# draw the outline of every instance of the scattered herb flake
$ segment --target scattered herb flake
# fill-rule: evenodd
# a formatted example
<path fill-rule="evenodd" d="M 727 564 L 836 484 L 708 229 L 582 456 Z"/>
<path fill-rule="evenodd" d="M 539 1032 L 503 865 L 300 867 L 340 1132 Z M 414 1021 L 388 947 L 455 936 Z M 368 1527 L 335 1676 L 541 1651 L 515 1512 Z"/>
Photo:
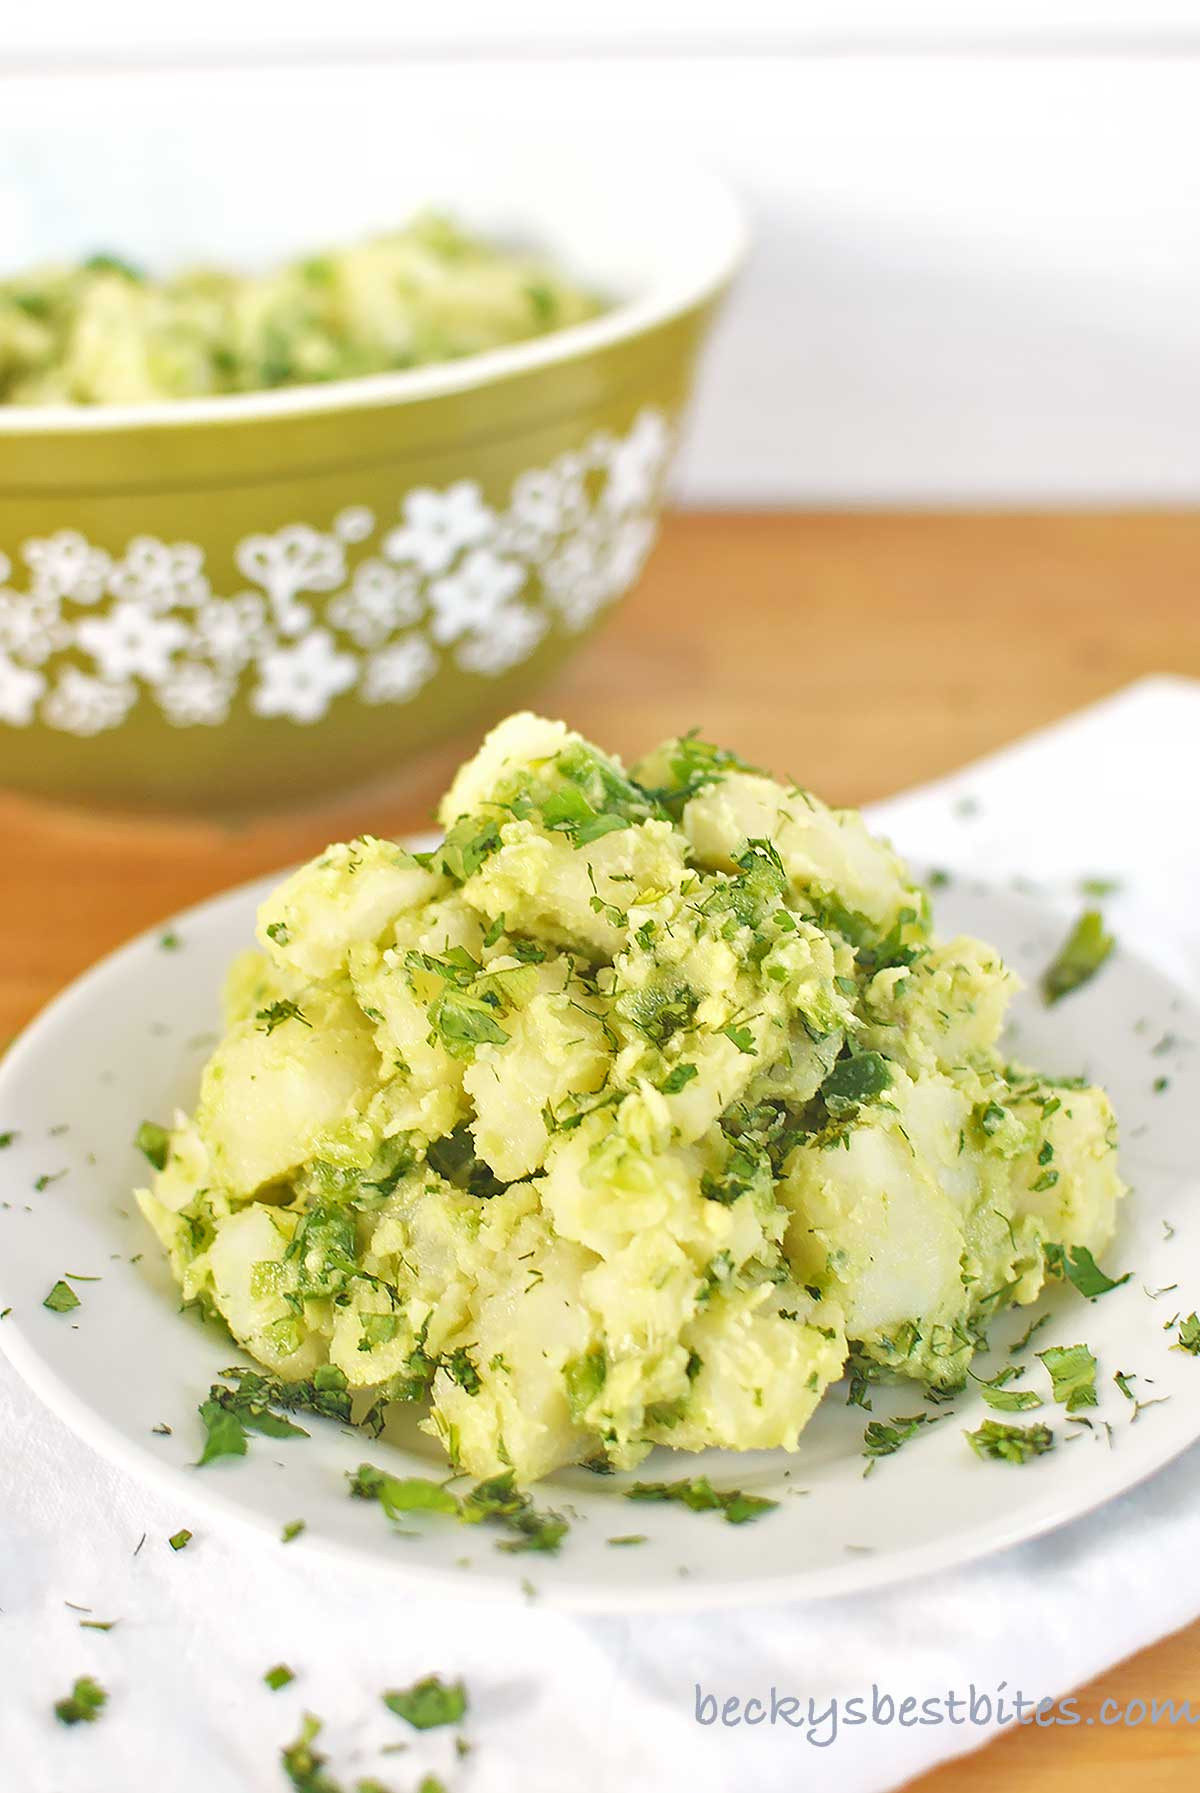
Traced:
<path fill-rule="evenodd" d="M 280 1663 L 267 1670 L 263 1676 L 264 1683 L 273 1691 L 278 1691 L 290 1683 L 295 1679 L 294 1671 L 286 1664 Z"/>
<path fill-rule="evenodd" d="M 186 1529 L 182 1529 L 169 1537 L 168 1542 L 172 1550 L 177 1552 L 185 1549 L 192 1539 L 193 1535 L 191 1531 Z"/>
<path fill-rule="evenodd" d="M 310 1713 L 304 1713 L 300 1734 L 291 1744 L 284 1746 L 281 1752 L 281 1766 L 297 1793 L 342 1793 L 339 1783 L 324 1772 L 325 1756 L 315 1748 L 315 1740 L 322 1729 L 322 1721 Z"/>
<path fill-rule="evenodd" d="M 893 1454 L 909 1441 L 928 1420 L 928 1415 L 922 1413 L 910 1416 L 897 1417 L 890 1421 L 873 1420 L 869 1422 L 864 1432 L 864 1456 L 871 1460 Z"/>
<path fill-rule="evenodd" d="M 1084 1246 L 1064 1246 L 1048 1241 L 1044 1247 L 1047 1273 L 1054 1278 L 1068 1280 L 1084 1298 L 1094 1299 L 1128 1282 L 1132 1273 L 1128 1272 L 1116 1279 L 1111 1278 L 1097 1266 L 1091 1252 Z"/>
<path fill-rule="evenodd" d="M 389 1518 L 396 1519 L 411 1512 L 430 1511 L 458 1515 L 460 1508 L 459 1498 L 439 1482 L 419 1477 L 397 1478 L 364 1463 L 348 1476 L 351 1495 L 358 1498 L 378 1501 Z"/>
<path fill-rule="evenodd" d="M 1178 1336 L 1175 1348 L 1200 1357 L 1200 1316 L 1194 1313 L 1178 1320 Z"/>
<path fill-rule="evenodd" d="M 99 1621 L 92 1619 L 84 1619 L 79 1621 L 80 1628 L 104 1632 L 108 1632 L 115 1628 L 119 1621 Z"/>
<path fill-rule="evenodd" d="M 1041 1397 L 1033 1389 L 1008 1389 L 984 1382 L 980 1387 L 980 1392 L 986 1404 L 994 1410 L 1006 1412 L 1030 1411 L 1039 1407 L 1043 1404 Z"/>
<path fill-rule="evenodd" d="M 1105 932 L 1102 916 L 1098 910 L 1090 909 L 1082 914 L 1042 977 L 1041 988 L 1045 1003 L 1050 1006 L 1089 981 L 1099 970 L 1111 953 L 1115 944 L 1114 938 Z"/>
<path fill-rule="evenodd" d="M 447 1684 L 436 1674 L 423 1678 L 407 1689 L 386 1691 L 381 1697 L 389 1710 L 417 1730 L 424 1731 L 458 1723 L 465 1715 L 468 1703 L 465 1685 L 461 1680 Z"/>
<path fill-rule="evenodd" d="M 291 1019 L 310 1029 L 312 1025 L 295 1002 L 289 999 L 283 999 L 275 1002 L 257 1011 L 255 1016 L 259 1031 L 269 1036 L 278 1027 Z"/>
<path fill-rule="evenodd" d="M 80 1723 L 95 1723 L 108 1699 L 107 1693 L 91 1676 L 83 1676 L 76 1679 L 70 1694 L 54 1704 L 55 1716 L 62 1725 L 73 1726 Z"/>
<path fill-rule="evenodd" d="M 72 1311 L 81 1305 L 79 1298 L 65 1282 L 60 1280 L 55 1283 L 42 1303 L 43 1307 L 57 1313 L 66 1313 Z"/>
<path fill-rule="evenodd" d="M 159 1124 L 151 1121 L 142 1121 L 135 1136 L 134 1143 L 156 1170 L 161 1171 L 165 1168 L 168 1157 L 170 1140 L 168 1131 Z"/>
<path fill-rule="evenodd" d="M 1054 1400 L 1065 1406 L 1069 1414 L 1082 1407 L 1095 1407 L 1098 1403 L 1095 1381 L 1097 1365 L 1096 1357 L 1084 1343 L 1068 1346 L 1054 1346 L 1036 1354 L 1051 1376 Z"/>
<path fill-rule="evenodd" d="M 1054 1441 L 1053 1434 L 1046 1425 L 1038 1423 L 1024 1427 L 988 1420 L 975 1430 L 964 1434 L 975 1453 L 984 1458 L 1021 1464 L 1052 1449 Z"/>
<path fill-rule="evenodd" d="M 281 1541 L 286 1544 L 302 1534 L 306 1528 L 306 1522 L 302 1518 L 285 1523 L 281 1532 Z"/>
<path fill-rule="evenodd" d="M 237 1413 L 210 1399 L 201 1404 L 199 1412 L 206 1431 L 206 1439 L 196 1466 L 203 1466 L 224 1456 L 244 1456 L 247 1450 L 247 1433 Z"/>
<path fill-rule="evenodd" d="M 705 1476 L 671 1482 L 636 1483 L 622 1491 L 625 1497 L 637 1501 L 663 1501 L 678 1502 L 693 1511 L 720 1511 L 729 1524 L 742 1524 L 778 1507 L 778 1502 L 736 1490 L 716 1490 Z"/>
<path fill-rule="evenodd" d="M 204 1466 L 222 1457 L 246 1455 L 250 1430 L 275 1439 L 309 1436 L 304 1429 L 273 1411 L 269 1403 L 296 1406 L 312 1405 L 324 1399 L 315 1376 L 313 1384 L 285 1384 L 259 1373 L 239 1369 L 223 1372 L 238 1379 L 235 1389 L 214 1383 L 207 1398 L 197 1409 L 207 1436 L 197 1467 Z M 328 1366 L 316 1376 L 328 1375 Z"/>

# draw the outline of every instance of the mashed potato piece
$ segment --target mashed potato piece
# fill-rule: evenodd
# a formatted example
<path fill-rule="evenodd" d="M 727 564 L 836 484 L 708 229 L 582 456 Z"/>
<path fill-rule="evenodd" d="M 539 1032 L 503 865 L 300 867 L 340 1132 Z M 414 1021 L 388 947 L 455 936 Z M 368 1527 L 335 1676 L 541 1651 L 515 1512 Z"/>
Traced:
<path fill-rule="evenodd" d="M 403 229 L 354 246 L 303 258 L 265 273 L 239 274 L 200 268 L 158 280 L 113 255 L 95 254 L 77 266 L 44 268 L 0 280 L 0 402 L 20 404 L 144 402 L 317 383 L 441 362 L 536 337 L 597 314 L 600 302 L 542 262 L 474 239 L 440 216 L 429 215 Z"/>
<path fill-rule="evenodd" d="M 1006 1065 L 996 1046 L 1015 981 L 994 950 L 975 939 L 934 940 L 927 902 L 896 855 L 861 822 L 691 736 L 669 742 L 630 772 L 561 724 L 521 713 L 502 722 L 458 775 L 442 806 L 443 845 L 424 857 L 372 837 L 334 846 L 283 883 L 260 911 L 260 952 L 238 956 L 226 992 L 227 1032 L 207 1066 L 195 1118 L 178 1117 L 162 1169 L 139 1197 L 188 1299 L 205 1301 L 273 1373 L 299 1379 L 330 1363 L 375 1406 L 418 1401 L 454 1464 L 480 1477 L 509 1469 L 528 1482 L 571 1462 L 627 1469 L 654 1446 L 793 1449 L 825 1390 L 845 1372 L 910 1377 L 938 1391 L 959 1386 L 997 1308 L 1038 1297 L 1049 1243 L 1104 1250 L 1122 1192 L 1106 1095 Z"/>

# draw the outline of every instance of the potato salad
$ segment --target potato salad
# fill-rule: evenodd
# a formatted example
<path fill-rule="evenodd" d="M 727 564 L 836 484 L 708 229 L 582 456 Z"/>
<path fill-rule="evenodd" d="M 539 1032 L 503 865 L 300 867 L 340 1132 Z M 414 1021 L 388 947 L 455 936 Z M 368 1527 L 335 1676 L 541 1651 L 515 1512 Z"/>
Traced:
<path fill-rule="evenodd" d="M 1064 1252 L 1104 1250 L 1121 1196 L 1114 1115 L 1104 1091 L 1009 1063 L 997 1044 L 1016 980 L 987 943 L 933 933 L 929 901 L 895 853 L 861 821 L 692 734 L 668 741 L 630 771 L 561 723 L 519 713 L 500 724 L 456 777 L 439 810 L 445 839 L 425 855 L 372 836 L 333 846 L 284 881 L 259 911 L 258 945 L 231 968 L 225 1033 L 206 1067 L 197 1107 L 164 1136 L 152 1185 L 137 1195 L 187 1298 L 215 1314 L 271 1376 L 297 1383 L 335 1370 L 374 1429 L 412 1402 L 457 1469 L 531 1482 L 566 1464 L 626 1470 L 654 1447 L 793 1450 L 824 1393 L 843 1377 L 907 1379 L 936 1394 L 960 1387 L 997 1311 L 1033 1301 Z"/>
<path fill-rule="evenodd" d="M 400 229 L 359 244 L 307 255 L 264 273 L 240 273 L 205 266 L 158 279 L 122 257 L 100 253 L 74 265 L 47 267 L 0 279 L 0 402 L 102 404 L 147 402 L 318 383 L 441 362 L 536 337 L 597 314 L 601 303 L 544 262 L 470 236 L 443 216 L 427 215 Z"/>

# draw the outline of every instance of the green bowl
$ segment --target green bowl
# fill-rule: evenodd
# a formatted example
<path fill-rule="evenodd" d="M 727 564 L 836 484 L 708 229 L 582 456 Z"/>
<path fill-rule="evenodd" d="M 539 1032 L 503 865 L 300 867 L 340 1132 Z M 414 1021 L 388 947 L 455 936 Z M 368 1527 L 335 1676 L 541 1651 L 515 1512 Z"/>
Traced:
<path fill-rule="evenodd" d="M 552 253 L 569 230 L 567 265 L 619 296 L 603 316 L 536 341 L 427 369 L 270 393 L 123 407 L 0 407 L 0 783 L 26 792 L 113 805 L 213 811 L 286 804 L 378 775 L 434 740 L 512 704 L 565 657 L 637 579 L 655 537 L 664 481 L 702 340 L 742 252 L 739 216 L 723 187 L 704 176 L 676 173 L 622 187 L 595 180 L 572 214 L 531 201 L 519 216 Z"/>

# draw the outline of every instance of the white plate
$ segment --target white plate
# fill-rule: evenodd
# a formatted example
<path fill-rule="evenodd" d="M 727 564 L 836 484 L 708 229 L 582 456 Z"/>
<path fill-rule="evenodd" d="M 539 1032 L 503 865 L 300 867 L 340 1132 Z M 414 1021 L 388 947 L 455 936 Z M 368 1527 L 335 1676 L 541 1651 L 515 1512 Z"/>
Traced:
<path fill-rule="evenodd" d="M 443 1474 L 439 1449 L 414 1431 L 401 1447 L 313 1419 L 309 1441 L 252 1440 L 248 1456 L 194 1469 L 202 1438 L 195 1407 L 234 1352 L 217 1332 L 182 1314 L 159 1248 L 128 1193 L 145 1169 L 131 1142 L 138 1123 L 190 1103 L 217 1024 L 216 994 L 230 955 L 250 940 L 255 906 L 277 880 L 271 878 L 194 909 L 170 924 L 179 946 L 165 949 L 160 929 L 117 951 L 59 997 L 14 1045 L 0 1070 L 0 1128 L 18 1131 L 1 1158 L 0 1343 L 41 1398 L 98 1451 L 173 1493 L 193 1525 L 238 1518 L 277 1538 L 283 1523 L 302 1517 L 308 1529 L 289 1549 L 347 1554 L 413 1584 L 471 1596 L 516 1594 L 531 1579 L 544 1599 L 582 1610 L 694 1606 L 840 1594 L 951 1566 L 1058 1526 L 1139 1482 L 1200 1436 L 1200 1364 L 1172 1347 L 1163 1322 L 1200 1305 L 1199 1105 L 1186 1087 L 1187 1054 L 1200 1038 L 1200 1013 L 1163 978 L 1122 947 L 1092 984 L 1047 1012 L 1030 993 L 1015 1006 L 1014 1053 L 1051 1073 L 1084 1073 L 1107 1084 L 1122 1124 L 1124 1174 L 1133 1187 L 1106 1268 L 1134 1274 L 1128 1284 L 1090 1304 L 1064 1285 L 1045 1299 L 1052 1316 L 1033 1348 L 1086 1341 L 1099 1357 L 1101 1402 L 1090 1434 L 1049 1403 L 1035 1417 L 1054 1426 L 1057 1448 L 1024 1466 L 979 1461 L 961 1435 L 989 1415 L 974 1391 L 863 1479 L 863 1423 L 922 1409 L 919 1389 L 875 1389 L 871 1416 L 831 1392 L 794 1455 L 654 1452 L 639 1475 L 666 1479 L 695 1474 L 779 1499 L 779 1509 L 738 1528 L 711 1513 L 625 1501 L 619 1479 L 565 1471 L 541 1486 L 537 1499 L 572 1518 L 560 1556 L 503 1554 L 489 1529 L 426 1517 L 396 1536 L 378 1505 L 348 1498 L 344 1472 L 366 1459 L 400 1473 Z M 995 942 L 1030 980 L 1062 937 L 1063 919 L 1017 896 L 959 884 L 940 895 L 939 930 L 968 930 Z M 54 1282 L 68 1272 L 100 1279 L 76 1284 L 82 1306 L 63 1316 L 41 1305 Z M 1111 1380 L 1116 1370 L 1135 1373 L 1140 1398 L 1171 1397 L 1138 1417 Z M 995 1323 L 993 1368 L 1033 1315 L 1025 1309 Z M 646 1544 L 616 1549 L 608 1538 L 646 1533 Z"/>

